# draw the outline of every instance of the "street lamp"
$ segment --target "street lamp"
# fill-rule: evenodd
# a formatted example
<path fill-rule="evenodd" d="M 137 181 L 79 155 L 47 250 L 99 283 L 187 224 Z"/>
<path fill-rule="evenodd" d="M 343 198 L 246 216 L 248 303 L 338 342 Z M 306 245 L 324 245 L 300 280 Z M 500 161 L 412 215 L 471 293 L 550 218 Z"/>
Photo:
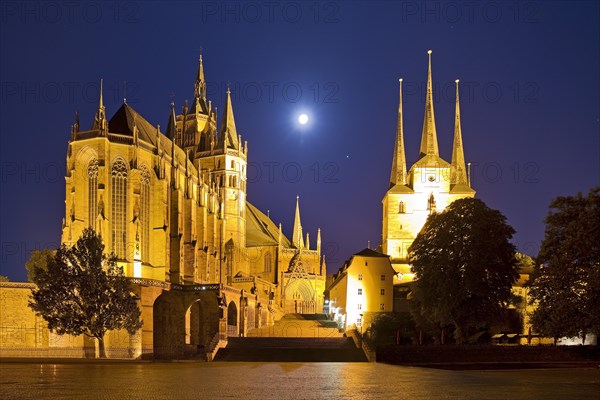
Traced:
<path fill-rule="evenodd" d="M 362 339 L 362 335 L 363 321 L 363 313 L 361 313 L 360 316 L 360 331 L 361 337 Z"/>

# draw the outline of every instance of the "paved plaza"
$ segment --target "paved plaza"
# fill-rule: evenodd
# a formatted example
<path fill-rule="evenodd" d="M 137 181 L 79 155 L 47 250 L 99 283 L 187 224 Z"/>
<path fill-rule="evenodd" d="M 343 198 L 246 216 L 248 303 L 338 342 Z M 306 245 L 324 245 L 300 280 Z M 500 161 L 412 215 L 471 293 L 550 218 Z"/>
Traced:
<path fill-rule="evenodd" d="M 394 399 L 427 400 L 431 399 L 542 400 L 597 399 L 600 388 L 600 369 L 559 369 L 480 371 L 454 371 L 364 363 L 166 363 L 99 363 L 62 364 L 0 363 L 0 398 L 5 399 L 166 399 L 258 399 L 263 400 L 328 399 L 385 400 Z"/>

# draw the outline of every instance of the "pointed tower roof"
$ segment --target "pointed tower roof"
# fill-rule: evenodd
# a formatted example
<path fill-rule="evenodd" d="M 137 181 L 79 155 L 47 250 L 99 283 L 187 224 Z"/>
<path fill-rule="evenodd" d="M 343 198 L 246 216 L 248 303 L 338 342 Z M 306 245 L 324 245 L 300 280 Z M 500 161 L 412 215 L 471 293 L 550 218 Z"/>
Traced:
<path fill-rule="evenodd" d="M 302 232 L 302 227 L 300 219 L 299 200 L 299 196 L 297 196 L 296 209 L 295 214 L 293 231 L 292 238 L 292 243 L 296 248 L 300 249 L 304 247 L 304 242 Z"/>
<path fill-rule="evenodd" d="M 200 54 L 199 57 L 198 68 L 195 80 L 194 87 L 194 99 L 191 110 L 190 109 L 189 113 L 194 113 L 199 112 L 203 114 L 208 114 L 209 112 L 208 106 L 206 100 L 206 84 L 203 65 L 202 54 Z"/>
<path fill-rule="evenodd" d="M 390 181 L 390 188 L 396 185 L 406 185 L 406 161 L 404 145 L 403 120 L 402 107 L 402 78 L 400 78 L 399 93 L 398 119 L 397 123 L 396 140 L 394 151 Z"/>
<path fill-rule="evenodd" d="M 171 102 L 171 109 L 167 126 L 166 135 L 173 142 L 176 135 L 176 120 L 174 108 L 174 104 L 175 103 Z"/>
<path fill-rule="evenodd" d="M 95 115 L 94 123 L 92 129 L 104 129 L 106 126 L 106 116 L 105 107 L 103 103 L 103 79 L 101 79 L 99 89 L 99 103 L 97 111 Z"/>
<path fill-rule="evenodd" d="M 455 80 L 456 86 L 456 102 L 455 121 L 453 145 L 451 165 L 451 181 L 452 187 L 450 191 L 452 193 L 473 193 L 474 191 L 470 186 L 467 178 L 467 174 L 464 155 L 464 149 L 462 139 L 462 133 L 460 117 L 459 90 L 459 80 Z"/>
<path fill-rule="evenodd" d="M 231 98 L 231 93 L 228 87 L 226 101 L 222 119 L 221 128 L 218 148 L 229 148 L 238 149 L 238 136 L 236 128 L 232 105 Z"/>
<path fill-rule="evenodd" d="M 428 66 L 427 88 L 425 110 L 424 120 L 422 134 L 420 149 L 420 157 L 427 155 L 432 155 L 439 156 L 437 136 L 434 113 L 434 108 L 432 90 L 432 69 L 431 58 L 432 50 L 428 50 L 429 59 Z"/>
<path fill-rule="evenodd" d="M 452 157 L 451 164 L 453 168 L 453 175 L 452 184 L 467 184 L 467 179 L 463 147 L 460 116 L 459 91 L 459 80 L 455 80 L 456 86 L 456 103 L 455 120 L 454 135 Z"/>
<path fill-rule="evenodd" d="M 201 97 L 206 98 L 206 89 L 204 71 L 203 65 L 202 54 L 200 54 L 199 57 L 199 62 L 198 67 L 195 84 L 196 84 L 195 89 L 195 94 L 197 97 Z"/>

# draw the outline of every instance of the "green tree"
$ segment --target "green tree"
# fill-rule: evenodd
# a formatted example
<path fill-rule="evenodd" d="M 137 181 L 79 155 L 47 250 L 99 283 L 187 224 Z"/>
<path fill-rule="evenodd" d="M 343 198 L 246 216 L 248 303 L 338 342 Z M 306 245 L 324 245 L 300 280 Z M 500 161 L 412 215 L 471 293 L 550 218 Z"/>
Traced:
<path fill-rule="evenodd" d="M 558 197 L 551 202 L 549 213 L 545 220 L 546 224 L 545 234 L 537 260 L 530 291 L 533 303 L 537 305 L 532 317 L 533 324 L 536 330 L 545 335 L 556 338 L 566 336 L 581 336 L 583 343 L 588 333 L 600 334 L 600 187 L 594 187 L 585 197 L 580 193 L 575 196 Z"/>
<path fill-rule="evenodd" d="M 371 343 L 377 346 L 392 344 L 410 344 L 416 336 L 415 329 L 415 324 L 410 314 L 406 313 L 384 313 L 380 314 L 375 318 L 365 335 Z"/>
<path fill-rule="evenodd" d="M 35 272 L 35 268 L 46 270 L 48 265 L 54 256 L 55 251 L 47 249 L 43 249 L 41 250 L 33 250 L 30 257 L 29 261 L 26 262 L 25 266 L 28 272 L 28 281 L 32 282 L 36 281 L 34 276 Z"/>
<path fill-rule="evenodd" d="M 100 237 L 92 229 L 86 229 L 75 245 L 69 248 L 61 246 L 47 264 L 34 265 L 32 277 L 38 289 L 32 290 L 29 306 L 48 322 L 48 327 L 59 334 L 84 335 L 98 340 L 100 358 L 105 358 L 104 334 L 109 330 L 126 329 L 131 335 L 141 328 L 142 323 L 136 297 L 132 291 L 129 280 L 124 276 L 122 268 L 117 266 L 113 255 L 107 257 Z"/>
<path fill-rule="evenodd" d="M 471 329 L 483 327 L 498 318 L 511 299 L 511 287 L 519 276 L 514 246 L 510 241 L 515 230 L 507 224 L 506 219 L 499 211 L 490 209 L 482 200 L 467 198 L 453 201 L 442 213 L 434 213 L 429 216 L 423 228 L 409 249 L 409 258 L 415 277 L 412 294 L 411 311 L 415 316 L 415 320 L 425 319 L 442 328 L 449 325 L 454 325 L 454 334 L 457 344 L 462 344 Z"/>

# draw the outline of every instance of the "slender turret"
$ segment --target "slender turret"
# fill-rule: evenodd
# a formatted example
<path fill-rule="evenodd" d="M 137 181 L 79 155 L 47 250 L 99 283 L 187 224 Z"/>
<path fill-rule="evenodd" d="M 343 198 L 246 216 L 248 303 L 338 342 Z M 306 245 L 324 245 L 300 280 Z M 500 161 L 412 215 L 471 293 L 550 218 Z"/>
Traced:
<path fill-rule="evenodd" d="M 459 94 L 459 80 L 455 80 L 456 86 L 456 103 L 455 120 L 454 135 L 452 157 L 451 163 L 452 167 L 452 176 L 453 174 L 452 183 L 455 184 L 467 184 L 467 178 L 465 165 L 464 150 L 463 148 L 460 115 Z"/>
<path fill-rule="evenodd" d="M 427 87 L 425 111 L 422 135 L 420 149 L 420 157 L 427 155 L 432 155 L 439 156 L 438 144 L 435 121 L 432 88 L 432 68 L 431 57 L 432 51 L 428 50 L 429 59 L 428 68 Z"/>
<path fill-rule="evenodd" d="M 402 108 L 402 78 L 399 78 L 399 93 L 398 118 L 397 124 L 396 141 L 394 151 L 390 181 L 390 187 L 397 185 L 406 185 L 406 161 L 404 145 L 403 119 Z"/>
<path fill-rule="evenodd" d="M 304 248 L 304 242 L 302 232 L 302 227 L 300 219 L 299 200 L 299 196 L 297 196 L 296 208 L 295 215 L 293 231 L 292 243 L 296 248 L 300 249 Z"/>
<path fill-rule="evenodd" d="M 99 129 L 105 131 L 107 127 L 106 114 L 105 107 L 103 103 L 103 81 L 101 78 L 100 82 L 99 93 L 99 103 L 97 111 L 95 115 L 94 123 L 92 129 Z"/>

